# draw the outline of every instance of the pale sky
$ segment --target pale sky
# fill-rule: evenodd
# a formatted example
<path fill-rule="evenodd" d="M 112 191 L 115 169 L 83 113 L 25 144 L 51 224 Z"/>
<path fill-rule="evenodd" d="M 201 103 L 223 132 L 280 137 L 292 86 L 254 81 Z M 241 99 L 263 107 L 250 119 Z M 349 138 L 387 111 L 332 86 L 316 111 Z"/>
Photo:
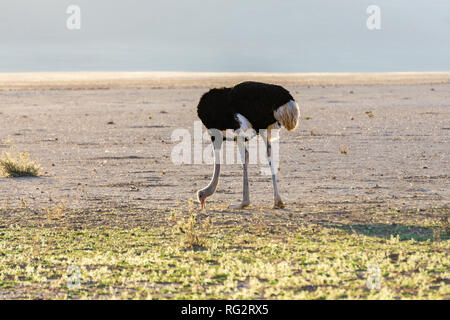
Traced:
<path fill-rule="evenodd" d="M 312 0 L 308 1 L 292 0 L 104 0 L 0 0 L 0 71 L 230 71 L 303 72 L 371 72 L 394 71 L 450 71 L 450 0 Z M 81 8 L 81 30 L 68 30 L 65 24 L 69 16 L 65 11 L 71 3 Z M 381 30 L 369 30 L 366 25 L 367 16 L 366 10 L 369 5 L 380 6 Z"/>

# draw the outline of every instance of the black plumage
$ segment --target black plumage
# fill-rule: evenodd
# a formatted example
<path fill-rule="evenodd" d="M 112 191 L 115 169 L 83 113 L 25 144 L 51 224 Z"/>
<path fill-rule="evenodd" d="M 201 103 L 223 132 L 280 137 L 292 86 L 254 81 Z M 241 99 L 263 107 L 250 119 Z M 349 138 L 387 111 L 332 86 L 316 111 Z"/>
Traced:
<path fill-rule="evenodd" d="M 202 96 L 198 105 L 197 112 L 199 117 L 206 128 L 222 130 L 231 129 L 235 130 L 239 128 L 240 124 L 236 117 L 238 113 L 244 116 L 250 123 L 255 130 L 266 129 L 269 125 L 273 124 L 277 121 L 274 117 L 274 110 L 294 99 L 289 91 L 278 85 L 269 84 L 257 82 L 243 82 L 231 88 L 212 89 Z"/>

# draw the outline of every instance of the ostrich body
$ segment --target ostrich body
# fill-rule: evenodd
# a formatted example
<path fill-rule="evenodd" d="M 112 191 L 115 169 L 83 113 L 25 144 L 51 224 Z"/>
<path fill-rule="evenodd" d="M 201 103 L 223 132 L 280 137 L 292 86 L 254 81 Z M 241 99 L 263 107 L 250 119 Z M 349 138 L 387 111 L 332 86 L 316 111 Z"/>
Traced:
<path fill-rule="evenodd" d="M 220 151 L 223 139 L 220 133 L 228 129 L 233 129 L 238 136 L 250 129 L 263 137 L 266 144 L 268 161 L 271 169 L 274 192 L 274 208 L 285 208 L 278 192 L 276 178 L 276 174 L 273 163 L 271 148 L 271 130 L 283 127 L 290 131 L 295 129 L 298 123 L 299 109 L 297 104 L 289 92 L 281 86 L 256 82 L 243 82 L 231 88 L 212 89 L 204 94 L 201 98 L 197 110 L 198 116 L 210 133 L 214 148 L 214 156 L 215 160 L 213 176 L 208 186 L 198 191 L 196 196 L 204 209 L 206 198 L 214 194 L 219 181 L 220 169 Z M 243 146 L 240 150 L 243 161 L 243 199 L 240 204 L 231 206 L 229 208 L 244 208 L 250 204 L 248 180 L 248 166 L 249 156 L 245 141 Z M 219 135 L 212 133 L 219 131 Z M 216 140 L 216 136 L 221 138 Z"/>

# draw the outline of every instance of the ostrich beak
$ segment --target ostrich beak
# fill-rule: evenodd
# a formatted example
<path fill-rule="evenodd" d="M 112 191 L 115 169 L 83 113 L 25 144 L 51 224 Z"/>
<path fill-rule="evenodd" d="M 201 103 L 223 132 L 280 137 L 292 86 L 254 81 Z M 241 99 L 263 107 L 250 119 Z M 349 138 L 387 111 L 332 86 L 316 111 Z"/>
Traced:
<path fill-rule="evenodd" d="M 205 210 L 206 208 L 206 198 L 202 198 L 201 201 L 202 210 Z"/>

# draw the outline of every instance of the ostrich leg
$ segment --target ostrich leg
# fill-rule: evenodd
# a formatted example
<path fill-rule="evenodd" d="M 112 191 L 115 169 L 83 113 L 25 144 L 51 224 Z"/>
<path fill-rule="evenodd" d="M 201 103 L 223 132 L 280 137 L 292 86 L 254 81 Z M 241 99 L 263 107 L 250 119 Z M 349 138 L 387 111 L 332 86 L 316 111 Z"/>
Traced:
<path fill-rule="evenodd" d="M 241 137 L 239 137 L 238 140 L 238 146 L 241 156 L 243 164 L 243 199 L 241 203 L 240 204 L 232 205 L 229 206 L 230 209 L 241 209 L 246 207 L 250 204 L 249 187 L 248 176 L 248 172 L 249 154 L 245 144 L 245 140 Z"/>
<path fill-rule="evenodd" d="M 276 171 L 274 167 L 273 159 L 272 155 L 271 138 L 271 130 L 272 129 L 268 128 L 266 134 L 261 134 L 266 145 L 266 149 L 268 161 L 271 169 L 274 193 L 274 208 L 277 209 L 281 209 L 285 207 L 282 201 L 278 191 L 276 177 Z"/>

